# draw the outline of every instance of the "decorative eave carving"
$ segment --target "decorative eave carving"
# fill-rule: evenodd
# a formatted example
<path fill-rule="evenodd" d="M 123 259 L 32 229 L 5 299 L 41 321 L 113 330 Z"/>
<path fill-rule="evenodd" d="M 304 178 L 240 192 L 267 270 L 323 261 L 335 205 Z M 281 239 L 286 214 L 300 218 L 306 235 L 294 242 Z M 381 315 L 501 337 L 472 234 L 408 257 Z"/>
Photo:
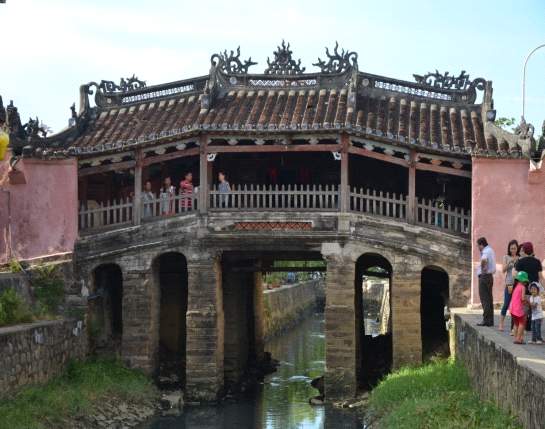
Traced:
<path fill-rule="evenodd" d="M 357 60 L 358 56 L 356 52 L 352 51 L 345 51 L 343 48 L 339 54 L 338 48 L 339 46 L 337 41 L 333 51 L 333 55 L 331 55 L 328 48 L 326 46 L 326 55 L 328 58 L 327 62 L 318 58 L 317 62 L 312 65 L 319 67 L 322 74 L 341 74 L 354 68 L 358 69 Z"/>
<path fill-rule="evenodd" d="M 495 115 L 493 111 L 489 113 L 487 120 L 484 125 L 484 131 L 487 148 L 484 148 L 478 148 L 482 151 L 484 149 L 489 153 L 496 153 L 502 156 L 533 158 L 540 158 L 542 155 L 542 148 L 540 149 L 534 137 L 534 126 L 526 121 L 522 117 L 520 124 L 515 128 L 514 132 L 510 132 L 501 128 L 494 123 Z M 545 121 L 543 126 L 545 130 Z"/>
<path fill-rule="evenodd" d="M 274 58 L 272 62 L 268 56 L 267 61 L 268 66 L 265 70 L 263 74 L 286 75 L 302 74 L 305 70 L 305 67 L 301 67 L 301 60 L 295 61 L 292 57 L 293 52 L 290 49 L 290 44 L 286 44 L 283 39 L 281 45 L 277 47 L 277 51 L 273 52 Z"/>
<path fill-rule="evenodd" d="M 250 57 L 242 62 L 240 59 L 240 45 L 236 51 L 236 56 L 232 49 L 228 55 L 227 50 L 222 53 L 211 55 L 211 66 L 227 74 L 247 74 L 250 66 L 257 65 L 257 62 L 253 62 Z"/>
<path fill-rule="evenodd" d="M 97 85 L 98 89 L 102 90 L 106 94 L 120 92 L 129 92 L 146 87 L 146 82 L 138 79 L 133 73 L 133 76 L 128 78 L 121 78 L 119 85 L 115 84 L 113 81 L 103 80 Z"/>
<path fill-rule="evenodd" d="M 465 70 L 462 70 L 459 76 L 450 75 L 448 71 L 442 74 L 437 70 L 433 73 L 428 73 L 424 75 L 420 75 L 414 74 L 415 81 L 420 84 L 442 89 L 452 89 L 465 91 L 473 87 L 480 90 L 484 90 L 486 82 L 486 80 L 482 78 L 477 78 L 472 81 L 469 78 L 469 74 L 467 74 Z"/>

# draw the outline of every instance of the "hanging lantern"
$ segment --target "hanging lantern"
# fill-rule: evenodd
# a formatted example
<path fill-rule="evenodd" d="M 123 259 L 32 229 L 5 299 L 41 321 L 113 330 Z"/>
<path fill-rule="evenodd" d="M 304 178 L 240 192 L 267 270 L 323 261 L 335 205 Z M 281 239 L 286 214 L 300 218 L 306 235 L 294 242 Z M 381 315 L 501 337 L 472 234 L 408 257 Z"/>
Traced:
<path fill-rule="evenodd" d="M 9 134 L 4 131 L 4 130 L 0 128 L 0 161 L 3 161 L 5 157 L 7 152 L 7 148 L 9 144 Z"/>

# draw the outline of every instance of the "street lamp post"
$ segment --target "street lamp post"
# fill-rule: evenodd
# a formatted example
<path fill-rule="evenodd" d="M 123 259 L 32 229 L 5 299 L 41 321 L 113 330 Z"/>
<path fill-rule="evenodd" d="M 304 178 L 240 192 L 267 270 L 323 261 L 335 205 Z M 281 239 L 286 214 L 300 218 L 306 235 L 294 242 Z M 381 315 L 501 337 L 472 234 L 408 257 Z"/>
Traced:
<path fill-rule="evenodd" d="M 530 58 L 533 54 L 535 52 L 541 48 L 545 47 L 545 44 L 541 44 L 532 50 L 526 57 L 524 64 L 523 71 L 522 92 L 522 118 L 524 118 L 525 114 L 525 90 L 526 70 L 527 64 Z"/>

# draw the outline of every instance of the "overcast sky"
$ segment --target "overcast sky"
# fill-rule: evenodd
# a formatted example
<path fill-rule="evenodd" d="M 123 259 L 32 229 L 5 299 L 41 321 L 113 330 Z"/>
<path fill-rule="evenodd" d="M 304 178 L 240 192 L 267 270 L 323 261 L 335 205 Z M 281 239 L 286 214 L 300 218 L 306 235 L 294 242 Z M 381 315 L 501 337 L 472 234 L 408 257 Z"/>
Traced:
<path fill-rule="evenodd" d="M 341 46 L 359 53 L 359 70 L 412 81 L 412 73 L 422 74 L 436 69 L 456 74 L 465 69 L 471 78 L 482 77 L 493 81 L 497 115 L 520 118 L 522 68 L 524 57 L 534 47 L 545 42 L 545 0 L 513 1 L 500 0 L 410 1 L 271 0 L 267 2 L 245 1 L 101 0 L 7 0 L 0 7 L 0 29 L 2 36 L 2 53 L 0 57 L 0 92 L 6 105 L 12 98 L 25 123 L 29 116 L 37 116 L 57 132 L 67 124 L 70 104 L 78 101 L 78 86 L 89 81 L 115 80 L 135 74 L 150 85 L 208 74 L 210 55 L 224 49 L 234 49 L 240 44 L 243 56 L 258 62 L 250 71 L 263 72 L 267 59 L 284 37 L 290 43 L 295 56 L 311 71 L 317 56 L 324 56 L 324 45 L 333 46 L 336 39 Z M 540 131 L 545 115 L 545 49 L 535 54 L 528 65 L 526 118 Z"/>

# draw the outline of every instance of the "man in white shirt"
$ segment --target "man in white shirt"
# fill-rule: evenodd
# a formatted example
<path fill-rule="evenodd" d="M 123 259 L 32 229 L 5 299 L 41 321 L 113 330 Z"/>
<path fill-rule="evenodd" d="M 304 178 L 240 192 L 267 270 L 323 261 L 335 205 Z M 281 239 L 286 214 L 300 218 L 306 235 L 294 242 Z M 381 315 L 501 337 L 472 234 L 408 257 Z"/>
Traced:
<path fill-rule="evenodd" d="M 477 240 L 477 244 L 481 255 L 480 263 L 477 268 L 477 272 L 479 284 L 479 295 L 483 310 L 483 321 L 477 324 L 479 326 L 494 326 L 493 311 L 493 298 L 492 294 L 493 284 L 493 275 L 496 270 L 495 254 L 492 248 L 488 244 L 486 238 L 482 237 Z"/>

